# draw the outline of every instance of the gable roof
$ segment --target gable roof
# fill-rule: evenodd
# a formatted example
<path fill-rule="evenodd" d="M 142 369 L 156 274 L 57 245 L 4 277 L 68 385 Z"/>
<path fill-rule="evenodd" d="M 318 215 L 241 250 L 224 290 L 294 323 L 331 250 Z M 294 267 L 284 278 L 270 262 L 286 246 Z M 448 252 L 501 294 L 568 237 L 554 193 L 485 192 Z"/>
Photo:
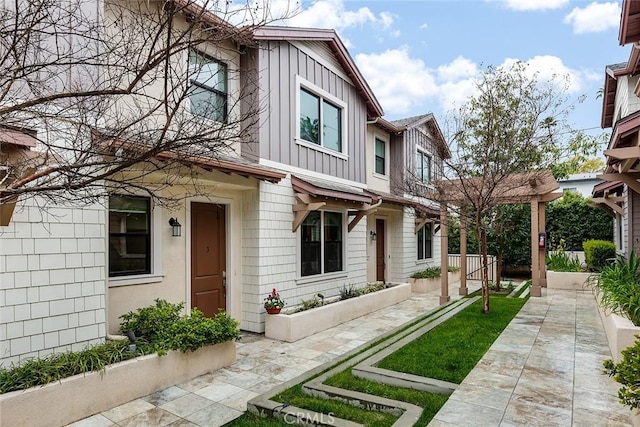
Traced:
<path fill-rule="evenodd" d="M 636 0 L 623 0 L 622 7 L 620 24 L 618 40 L 619 39 L 620 46 L 640 41 L 640 2 Z"/>
<path fill-rule="evenodd" d="M 288 27 L 268 26 L 263 26 L 253 30 L 253 38 L 258 41 L 263 40 L 288 41 L 314 41 L 325 42 L 328 46 L 345 71 L 347 76 L 351 78 L 358 92 L 365 100 L 370 119 L 383 116 L 382 108 L 370 87 L 360 72 L 352 58 L 341 40 L 335 31 L 331 29 L 319 29 Z"/>
<path fill-rule="evenodd" d="M 626 62 L 607 65 L 605 68 L 605 79 L 602 96 L 603 100 L 601 118 L 601 128 L 608 128 L 613 126 L 615 110 L 615 99 L 617 91 L 617 84 L 619 76 L 634 75 L 640 72 L 640 49 L 633 47 L 630 54 L 629 60 Z"/>
<path fill-rule="evenodd" d="M 425 124 L 428 126 L 435 137 L 436 141 L 440 147 L 442 158 L 451 158 L 452 154 L 440 129 L 435 117 L 431 112 L 426 114 L 420 115 L 393 121 L 391 123 L 400 128 L 413 129 Z"/>

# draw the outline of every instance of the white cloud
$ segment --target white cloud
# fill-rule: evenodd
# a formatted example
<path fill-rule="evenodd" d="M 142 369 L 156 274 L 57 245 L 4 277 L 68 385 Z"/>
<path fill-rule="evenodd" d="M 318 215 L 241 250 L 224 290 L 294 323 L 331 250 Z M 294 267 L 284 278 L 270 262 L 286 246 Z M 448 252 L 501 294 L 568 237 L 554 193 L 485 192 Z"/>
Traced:
<path fill-rule="evenodd" d="M 358 54 L 355 58 L 356 63 L 386 112 L 394 115 L 415 114 L 435 110 L 435 103 L 445 111 L 462 106 L 472 96 L 476 93 L 476 83 L 481 73 L 479 65 L 469 59 L 459 56 L 447 64 L 440 65 L 436 68 L 431 68 L 420 59 L 412 57 L 407 46 L 389 50 L 380 53 Z M 564 64 L 561 58 L 553 56 L 537 56 L 525 61 L 527 68 L 526 72 L 529 77 L 535 76 L 539 82 L 553 81 L 569 93 L 577 93 L 586 89 L 588 83 L 601 77 L 594 72 L 573 69 Z M 519 60 L 507 57 L 499 67 L 509 68 Z"/>
<path fill-rule="evenodd" d="M 313 3 L 307 8 L 303 10 L 298 14 L 287 20 L 286 24 L 292 26 L 318 28 L 329 28 L 338 30 L 343 30 L 350 27 L 368 24 L 376 24 L 386 29 L 392 25 L 394 21 L 394 15 L 387 12 L 382 12 L 376 16 L 368 7 L 362 7 L 356 10 L 347 10 L 343 0 L 320 0 Z"/>
<path fill-rule="evenodd" d="M 524 62 L 527 63 L 526 74 L 529 78 L 536 77 L 538 82 L 551 82 L 556 84 L 571 93 L 575 93 L 584 89 L 584 80 L 590 80 L 590 73 L 583 72 L 579 70 L 572 69 L 564 64 L 561 58 L 554 56 L 547 55 L 543 56 L 536 56 Z M 512 58 L 507 58 L 499 67 L 510 67 L 519 60 Z"/>
<path fill-rule="evenodd" d="M 569 0 L 505 0 L 506 7 L 513 10 L 522 11 L 545 10 L 559 9 L 569 3 Z"/>
<path fill-rule="evenodd" d="M 363 54 L 356 55 L 355 61 L 385 110 L 397 114 L 408 113 L 411 109 L 424 103 L 428 98 L 437 96 L 438 88 L 432 71 L 428 69 L 422 60 L 410 57 L 408 46 L 404 46 L 397 49 L 387 50 L 381 53 Z"/>
<path fill-rule="evenodd" d="M 564 19 L 564 23 L 572 25 L 574 33 L 578 34 L 599 32 L 603 32 L 610 29 L 618 27 L 621 13 L 619 5 L 615 2 L 599 3 L 593 2 L 583 8 L 574 8 Z"/>
<path fill-rule="evenodd" d="M 456 81 L 461 79 L 476 76 L 478 72 L 478 65 L 460 55 L 449 64 L 439 66 L 437 70 L 439 80 L 446 82 Z"/>
<path fill-rule="evenodd" d="M 427 23 L 423 23 L 425 24 L 420 25 L 419 29 L 424 30 L 428 29 L 429 27 Z"/>

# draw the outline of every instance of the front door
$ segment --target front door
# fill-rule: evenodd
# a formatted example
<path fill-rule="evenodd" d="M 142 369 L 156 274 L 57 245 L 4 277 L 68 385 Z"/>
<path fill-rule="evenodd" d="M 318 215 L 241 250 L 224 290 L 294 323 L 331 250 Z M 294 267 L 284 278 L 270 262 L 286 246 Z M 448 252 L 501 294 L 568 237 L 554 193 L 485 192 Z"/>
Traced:
<path fill-rule="evenodd" d="M 376 281 L 381 282 L 385 282 L 385 221 L 381 219 L 376 219 Z"/>
<path fill-rule="evenodd" d="M 221 205 L 198 203 L 192 203 L 191 208 L 191 308 L 196 307 L 209 318 L 218 313 L 219 309 L 226 309 L 225 271 L 226 267 L 225 220 L 225 207 Z"/>

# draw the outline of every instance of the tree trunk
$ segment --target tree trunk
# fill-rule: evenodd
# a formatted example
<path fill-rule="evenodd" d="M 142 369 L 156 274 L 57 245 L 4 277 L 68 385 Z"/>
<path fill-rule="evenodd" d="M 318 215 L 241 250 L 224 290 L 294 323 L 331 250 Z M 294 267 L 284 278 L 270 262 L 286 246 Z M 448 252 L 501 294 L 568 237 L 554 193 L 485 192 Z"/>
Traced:
<path fill-rule="evenodd" d="M 496 263 L 497 261 L 496 270 L 497 275 L 496 280 L 496 286 L 495 290 L 500 292 L 501 288 L 501 279 L 502 261 L 502 257 L 503 253 L 500 249 L 497 254 Z"/>
<path fill-rule="evenodd" d="M 487 314 L 489 313 L 489 290 L 488 269 L 487 238 L 486 231 L 481 224 L 480 218 L 477 218 L 477 223 L 479 239 L 479 243 L 481 258 L 481 266 L 482 288 L 482 313 Z"/>

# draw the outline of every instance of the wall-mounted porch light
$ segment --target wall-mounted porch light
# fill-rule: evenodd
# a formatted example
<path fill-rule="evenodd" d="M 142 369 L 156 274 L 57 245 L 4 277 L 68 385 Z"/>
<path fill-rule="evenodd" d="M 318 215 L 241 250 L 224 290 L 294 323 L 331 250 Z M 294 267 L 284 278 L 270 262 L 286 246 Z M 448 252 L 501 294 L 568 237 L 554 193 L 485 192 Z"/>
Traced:
<path fill-rule="evenodd" d="M 376 241 L 377 239 L 377 233 L 374 231 L 370 231 L 370 238 L 372 241 Z"/>
<path fill-rule="evenodd" d="M 172 236 L 175 237 L 180 237 L 181 235 L 181 225 L 178 221 L 177 218 L 170 218 L 169 223 L 169 224 L 172 228 Z"/>

